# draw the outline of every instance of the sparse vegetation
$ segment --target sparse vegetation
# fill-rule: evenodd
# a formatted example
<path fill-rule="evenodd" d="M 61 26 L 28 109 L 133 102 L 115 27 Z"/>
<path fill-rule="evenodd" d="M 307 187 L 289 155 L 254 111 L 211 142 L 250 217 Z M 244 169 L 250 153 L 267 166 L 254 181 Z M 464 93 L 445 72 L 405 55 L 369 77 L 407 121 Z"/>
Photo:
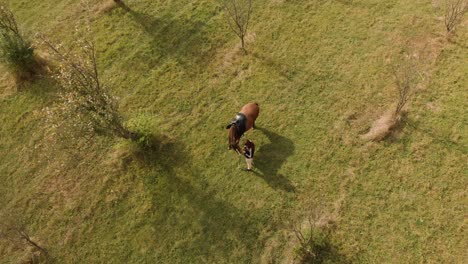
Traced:
<path fill-rule="evenodd" d="M 402 113 L 409 100 L 414 94 L 417 83 L 420 79 L 416 63 L 416 59 L 410 55 L 404 54 L 403 56 L 391 70 L 394 80 L 394 86 L 396 91 L 393 96 L 396 98 L 395 109 L 392 111 L 390 110 L 386 112 L 377 120 L 373 124 L 369 132 L 362 136 L 364 139 L 374 141 L 379 141 L 385 138 L 392 133 L 393 129 L 398 126 L 400 122 L 404 121 L 402 118 Z"/>
<path fill-rule="evenodd" d="M 66 52 L 61 50 L 52 43 L 46 39 L 42 38 L 43 42 L 56 56 L 59 62 L 59 69 L 56 78 L 61 85 L 64 91 L 60 94 L 61 100 L 60 105 L 50 112 L 54 119 L 61 120 L 61 124 L 70 122 L 69 129 L 72 130 L 96 132 L 132 140 L 136 141 L 141 137 L 136 133 L 132 132 L 125 127 L 123 119 L 117 108 L 118 108 L 115 98 L 108 94 L 107 88 L 102 82 L 98 69 L 95 44 L 93 42 L 83 39 L 76 42 L 79 52 L 68 51 Z"/>
<path fill-rule="evenodd" d="M 394 115 L 399 116 L 410 98 L 414 92 L 414 89 L 417 83 L 418 78 L 419 74 L 415 64 L 415 59 L 409 55 L 405 55 L 402 63 L 397 66 L 392 68 L 392 72 L 397 92 L 397 101 L 395 110 Z"/>
<path fill-rule="evenodd" d="M 0 240 L 2 240 L 11 246 L 15 246 L 23 249 L 27 246 L 33 247 L 37 251 L 40 253 L 39 256 L 36 254 L 29 256 L 29 259 L 45 258 L 49 256 L 47 250 L 37 242 L 32 239 L 28 231 L 26 226 L 22 220 L 18 215 L 14 216 L 10 214 L 0 214 Z"/>
<path fill-rule="evenodd" d="M 49 77 L 26 83 L 28 89 L 15 93 L 4 63 L 0 67 L 0 212 L 16 209 L 25 216 L 31 240 L 46 248 L 56 263 L 291 263 L 307 256 L 329 263 L 388 263 L 397 261 L 403 263 L 463 263 L 466 258 L 465 206 L 467 137 L 465 119 L 467 77 L 466 44 L 468 30 L 461 21 L 450 41 L 445 40 L 445 30 L 430 1 L 305 1 L 261 0 L 254 2 L 248 37 L 255 37 L 255 47 L 245 44 L 252 56 L 236 56 L 241 50 L 232 46 L 240 41 L 228 28 L 221 2 L 206 0 L 195 1 L 123 0 L 133 8 L 129 14 L 118 8 L 104 15 L 95 11 L 113 0 L 92 1 L 85 8 L 75 1 L 30 1 L 10 0 L 9 4 L 25 32 L 42 32 L 57 44 L 63 55 L 84 57 L 72 29 L 88 19 L 84 11 L 92 10 L 91 20 L 100 83 L 118 111 L 124 127 L 143 136 L 139 142 L 85 132 L 96 129 L 76 123 L 77 111 L 65 112 L 67 124 L 46 122 L 45 113 L 60 103 L 61 83 Z M 409 114 L 400 131 L 382 142 L 364 142 L 357 137 L 367 132 L 372 122 L 385 113 L 394 118 L 399 97 L 389 66 L 405 47 L 415 47 L 424 78 L 410 93 L 416 92 L 400 110 Z M 256 143 L 255 172 L 243 172 L 243 161 L 225 149 L 225 132 L 222 126 L 243 103 L 257 100 L 262 106 L 257 129 L 245 135 Z M 18 263 L 38 250 L 23 241 L 20 247 L 0 242 L 0 263 Z M 334 224 L 330 234 L 319 219 L 311 228 L 303 209 L 314 203 L 326 204 Z M 306 250 L 298 249 L 301 243 L 286 223 L 300 224 Z M 38 43 L 35 49 L 59 69 L 46 48 Z M 147 151 L 141 147 L 156 133 L 157 148 Z M 52 132 L 77 130 L 74 138 L 59 138 Z"/>
<path fill-rule="evenodd" d="M 31 45 L 31 41 L 26 38 L 20 31 L 14 15 L 7 5 L 0 3 L 0 57 L 2 61 L 6 63 L 19 82 L 31 79 L 38 71 L 39 65 L 35 57 L 33 48 Z"/>
<path fill-rule="evenodd" d="M 466 0 L 445 0 L 445 12 L 444 21 L 447 32 L 450 33 L 453 31 L 457 24 L 459 24 L 463 16 L 468 10 L 468 1 Z"/>
<path fill-rule="evenodd" d="M 300 245 L 297 249 L 297 253 L 296 253 L 300 263 L 318 263 L 317 259 L 321 258 L 320 257 L 321 251 L 325 243 L 326 235 L 320 231 L 316 229 L 313 223 L 309 222 L 309 227 L 307 231 L 304 231 L 299 229 L 295 229 L 294 233 Z"/>
<path fill-rule="evenodd" d="M 326 254 L 330 254 L 330 244 L 329 240 L 330 238 L 331 230 L 329 226 L 318 226 L 315 219 L 308 218 L 306 222 L 299 225 L 293 225 L 292 231 L 299 244 L 296 249 L 296 254 L 298 262 L 302 264 L 324 263 L 327 258 Z"/>

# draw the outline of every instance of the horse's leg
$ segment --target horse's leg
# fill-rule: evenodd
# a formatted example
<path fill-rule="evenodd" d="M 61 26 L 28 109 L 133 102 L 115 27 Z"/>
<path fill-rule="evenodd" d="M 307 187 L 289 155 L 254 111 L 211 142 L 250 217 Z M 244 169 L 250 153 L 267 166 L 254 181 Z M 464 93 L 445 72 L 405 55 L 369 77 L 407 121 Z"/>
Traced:
<path fill-rule="evenodd" d="M 239 156 L 243 155 L 242 154 L 242 149 L 238 146 L 237 145 L 236 149 L 235 149 Z"/>
<path fill-rule="evenodd" d="M 248 121 L 248 129 L 246 130 L 250 129 L 254 130 L 256 128 L 255 124 L 255 120 L 251 119 Z"/>

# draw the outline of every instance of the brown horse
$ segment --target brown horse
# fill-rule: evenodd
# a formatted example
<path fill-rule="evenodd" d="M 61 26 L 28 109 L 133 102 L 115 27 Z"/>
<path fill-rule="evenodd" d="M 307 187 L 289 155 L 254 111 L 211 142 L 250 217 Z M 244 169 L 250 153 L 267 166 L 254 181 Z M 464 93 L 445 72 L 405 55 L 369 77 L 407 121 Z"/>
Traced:
<path fill-rule="evenodd" d="M 228 135 L 229 145 L 228 149 L 233 149 L 239 154 L 241 154 L 241 148 L 239 147 L 239 143 L 240 139 L 245 132 L 252 128 L 255 128 L 255 121 L 259 114 L 260 109 L 258 103 L 248 103 L 242 107 L 240 111 L 236 115 L 234 119 L 225 128 L 229 130 Z"/>

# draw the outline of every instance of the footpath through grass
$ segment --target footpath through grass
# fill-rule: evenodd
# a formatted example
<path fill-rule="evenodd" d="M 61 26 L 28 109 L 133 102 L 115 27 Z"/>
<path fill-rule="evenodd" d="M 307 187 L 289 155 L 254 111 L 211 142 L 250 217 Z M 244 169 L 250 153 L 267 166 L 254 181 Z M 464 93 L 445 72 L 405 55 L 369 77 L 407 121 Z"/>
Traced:
<path fill-rule="evenodd" d="M 325 254 L 327 263 L 463 263 L 468 237 L 466 232 L 467 138 L 466 89 L 468 85 L 467 41 L 468 31 L 465 20 L 450 43 L 445 39 L 441 8 L 427 1 L 366 0 L 356 1 L 255 1 L 248 44 L 249 55 L 241 55 L 238 41 L 225 22 L 220 5 L 208 0 L 128 1 L 131 12 L 115 9 L 105 13 L 96 12 L 104 1 L 91 4 L 91 22 L 99 53 L 99 66 L 104 78 L 120 101 L 120 109 L 130 123 L 143 123 L 158 136 L 159 148 L 144 153 L 128 142 L 97 136 L 88 141 L 54 143 L 42 110 L 54 102 L 57 89 L 52 81 L 42 80 L 19 92 L 14 92 L 5 72 L 1 74 L 0 93 L 0 212 L 18 212 L 27 223 L 33 238 L 46 247 L 59 263 L 292 263 L 297 244 L 290 232 L 289 223 L 302 223 L 313 209 L 318 207 L 333 217 L 336 225 Z M 419 56 L 425 78 L 409 104 L 407 121 L 398 133 L 379 143 L 364 142 L 359 138 L 395 101 L 395 93 L 389 68 L 393 60 L 408 49 Z M 74 25 L 85 20 L 89 13 L 75 1 L 11 0 L 10 4 L 22 27 L 29 32 L 42 32 L 67 46 L 72 44 Z M 261 112 L 257 122 L 259 129 L 246 133 L 257 145 L 254 173 L 243 172 L 244 161 L 228 150 L 225 126 L 244 103 L 259 102 Z M 0 263 L 15 263 L 28 253 L 0 241 Z"/>

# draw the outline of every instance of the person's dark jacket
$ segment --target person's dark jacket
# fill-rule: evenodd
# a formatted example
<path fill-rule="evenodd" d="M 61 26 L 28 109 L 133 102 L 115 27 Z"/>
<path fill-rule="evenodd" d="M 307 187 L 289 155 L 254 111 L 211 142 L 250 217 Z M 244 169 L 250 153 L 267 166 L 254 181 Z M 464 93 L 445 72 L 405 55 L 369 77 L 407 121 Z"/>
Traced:
<path fill-rule="evenodd" d="M 253 142 L 249 141 L 247 141 L 244 145 L 244 156 L 249 159 L 252 159 L 254 155 L 255 150 L 255 146 Z"/>

